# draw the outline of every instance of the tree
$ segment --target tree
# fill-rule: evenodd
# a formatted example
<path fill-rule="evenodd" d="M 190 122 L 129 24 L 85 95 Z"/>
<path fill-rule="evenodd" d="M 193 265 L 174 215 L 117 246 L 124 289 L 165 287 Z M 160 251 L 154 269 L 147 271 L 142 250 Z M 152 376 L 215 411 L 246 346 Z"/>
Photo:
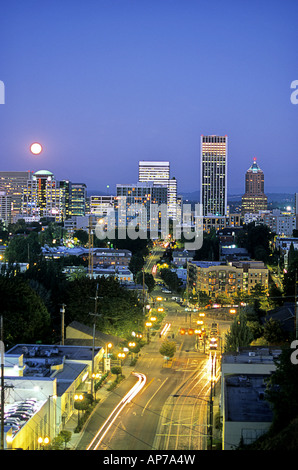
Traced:
<path fill-rule="evenodd" d="M 80 229 L 81 230 L 76 230 L 73 235 L 73 237 L 79 240 L 79 241 L 82 245 L 86 245 L 88 243 L 89 237 L 88 233 L 84 230 Z"/>
<path fill-rule="evenodd" d="M 225 349 L 226 352 L 237 352 L 240 347 L 244 347 L 249 346 L 253 339 L 253 335 L 250 329 L 247 324 L 244 314 L 240 314 L 234 321 L 231 325 L 229 330 L 226 334 Z"/>
<path fill-rule="evenodd" d="M 275 432 L 279 431 L 291 423 L 294 419 L 298 417 L 298 379 L 297 368 L 298 366 L 291 361 L 291 355 L 293 351 L 289 348 L 285 348 L 276 361 L 276 369 L 274 373 L 272 373 L 268 381 L 266 395 L 267 398 L 273 406 L 274 416 L 271 430 Z"/>
<path fill-rule="evenodd" d="M 5 254 L 6 261 L 9 263 L 33 263 L 37 262 L 40 258 L 41 252 L 41 247 L 38 240 L 38 234 L 35 232 L 31 232 L 28 236 L 20 235 L 15 235 L 10 241 L 6 249 Z"/>
<path fill-rule="evenodd" d="M 250 254 L 251 258 L 257 260 L 266 262 L 269 260 L 269 256 L 271 252 L 270 243 L 273 238 L 274 234 L 270 230 L 268 226 L 264 224 L 257 225 L 253 222 L 246 225 L 243 229 L 243 231 L 237 233 L 236 240 L 236 244 L 240 247 L 246 248 Z"/>
<path fill-rule="evenodd" d="M 176 351 L 176 346 L 175 342 L 165 341 L 162 345 L 159 351 L 161 355 L 165 356 L 163 357 L 171 358 L 173 357 Z"/>
<path fill-rule="evenodd" d="M 143 314 L 141 303 L 137 300 L 137 294 L 122 287 L 117 280 L 112 277 L 106 278 L 92 279 L 86 277 L 68 281 L 64 290 L 63 301 L 67 306 L 65 316 L 65 321 L 69 323 L 75 320 L 90 326 L 93 324 L 94 319 L 89 312 L 94 312 L 96 291 L 98 285 L 98 307 L 97 312 L 100 316 L 96 318 L 96 327 L 105 333 L 112 334 L 124 338 L 137 328 L 138 322 L 141 322 Z"/>
<path fill-rule="evenodd" d="M 155 286 L 155 281 L 153 275 L 150 273 L 144 273 L 144 282 L 148 289 L 149 294 L 154 288 Z M 144 283 L 143 282 L 143 272 L 139 272 L 136 277 L 136 282 L 140 284 Z"/>
<path fill-rule="evenodd" d="M 203 237 L 203 242 L 202 247 L 198 250 L 196 250 L 194 258 L 195 261 L 205 260 L 210 261 L 218 261 L 219 259 L 219 240 L 216 233 L 215 229 L 213 229 L 208 233 L 204 232 Z"/>
<path fill-rule="evenodd" d="M 118 376 L 122 374 L 122 370 L 121 366 L 115 366 L 111 368 L 112 375 L 113 374 L 117 376 L 117 380 L 118 380 Z"/>
<path fill-rule="evenodd" d="M 280 322 L 276 321 L 271 318 L 269 320 L 265 322 L 264 329 L 264 337 L 266 341 L 267 341 L 269 345 L 277 345 L 282 344 L 285 340 L 285 336 L 281 327 Z"/>
<path fill-rule="evenodd" d="M 7 278 L 0 275 L 0 286 L 1 312 L 4 318 L 5 332 L 5 342 L 9 344 L 22 343 L 30 343 L 45 339 L 49 333 L 50 317 L 48 312 L 44 304 L 36 292 L 30 287 L 28 283 L 19 277 Z"/>

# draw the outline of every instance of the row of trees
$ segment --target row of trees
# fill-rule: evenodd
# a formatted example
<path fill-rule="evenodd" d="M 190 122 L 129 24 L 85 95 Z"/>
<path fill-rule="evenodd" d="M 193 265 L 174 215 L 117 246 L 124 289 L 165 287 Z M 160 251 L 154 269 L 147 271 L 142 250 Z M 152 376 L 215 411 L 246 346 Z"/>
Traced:
<path fill-rule="evenodd" d="M 91 279 L 85 276 L 77 279 L 68 280 L 62 272 L 63 263 L 59 260 L 53 261 L 41 261 L 35 264 L 22 274 L 13 270 L 9 273 L 0 277 L 1 313 L 4 319 L 6 344 L 10 346 L 18 342 L 58 342 L 61 337 L 61 316 L 60 311 L 62 304 L 65 304 L 65 325 L 75 320 L 91 326 L 94 319 L 90 313 L 94 312 L 95 306 L 95 296 L 98 287 L 98 308 L 97 312 L 100 316 L 96 321 L 98 328 L 107 333 L 125 337 L 136 329 L 142 318 L 142 306 L 138 300 L 136 294 L 121 287 L 118 281 L 112 278 Z"/>

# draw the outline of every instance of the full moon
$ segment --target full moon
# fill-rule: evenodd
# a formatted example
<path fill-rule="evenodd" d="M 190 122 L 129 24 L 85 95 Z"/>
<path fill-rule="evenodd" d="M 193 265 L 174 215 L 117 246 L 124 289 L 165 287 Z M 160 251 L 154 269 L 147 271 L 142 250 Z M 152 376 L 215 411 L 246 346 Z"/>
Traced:
<path fill-rule="evenodd" d="M 41 144 L 40 144 L 36 142 L 32 144 L 31 145 L 30 149 L 33 154 L 36 155 L 40 154 L 42 150 L 42 148 Z"/>

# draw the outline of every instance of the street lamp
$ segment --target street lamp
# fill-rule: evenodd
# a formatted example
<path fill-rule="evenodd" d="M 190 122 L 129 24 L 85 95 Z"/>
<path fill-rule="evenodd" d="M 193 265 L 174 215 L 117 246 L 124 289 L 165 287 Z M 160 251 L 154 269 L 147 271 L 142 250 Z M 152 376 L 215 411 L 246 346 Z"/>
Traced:
<path fill-rule="evenodd" d="M 49 444 L 50 440 L 48 437 L 38 437 L 38 442 L 39 444 L 42 448 L 44 451 L 45 446 Z"/>
<path fill-rule="evenodd" d="M 101 374 L 99 372 L 97 373 L 93 373 L 92 376 L 93 382 L 96 378 L 97 379 L 101 378 Z M 97 391 L 95 387 L 94 386 L 95 394 L 95 401 L 96 399 L 96 391 Z"/>
<path fill-rule="evenodd" d="M 84 398 L 84 395 L 82 394 L 76 394 L 74 397 L 75 402 L 82 402 Z M 78 424 L 79 426 L 80 411 L 78 407 Z"/>
<path fill-rule="evenodd" d="M 120 352 L 119 354 L 118 352 L 118 357 L 120 362 L 120 366 L 122 366 L 122 359 L 124 359 L 126 355 L 125 354 L 124 352 Z"/>

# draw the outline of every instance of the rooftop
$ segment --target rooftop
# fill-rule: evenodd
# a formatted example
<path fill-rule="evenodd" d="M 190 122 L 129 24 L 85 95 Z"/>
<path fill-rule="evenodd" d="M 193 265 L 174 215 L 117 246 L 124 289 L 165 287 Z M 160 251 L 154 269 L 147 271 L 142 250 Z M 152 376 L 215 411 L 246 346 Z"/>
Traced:
<path fill-rule="evenodd" d="M 222 356 L 222 363 L 225 364 L 237 363 L 240 364 L 263 363 L 261 364 L 268 363 L 266 364 L 274 363 L 274 359 L 278 357 L 281 353 L 281 349 L 272 347 L 273 348 L 263 347 L 249 347 L 249 349 L 240 349 L 236 354 L 228 353 L 224 353 Z"/>
<path fill-rule="evenodd" d="M 266 386 L 265 381 L 266 376 L 254 375 L 232 375 L 226 378 L 226 421 L 251 422 L 272 422 L 273 413 L 269 403 L 265 398 L 265 390 Z"/>

